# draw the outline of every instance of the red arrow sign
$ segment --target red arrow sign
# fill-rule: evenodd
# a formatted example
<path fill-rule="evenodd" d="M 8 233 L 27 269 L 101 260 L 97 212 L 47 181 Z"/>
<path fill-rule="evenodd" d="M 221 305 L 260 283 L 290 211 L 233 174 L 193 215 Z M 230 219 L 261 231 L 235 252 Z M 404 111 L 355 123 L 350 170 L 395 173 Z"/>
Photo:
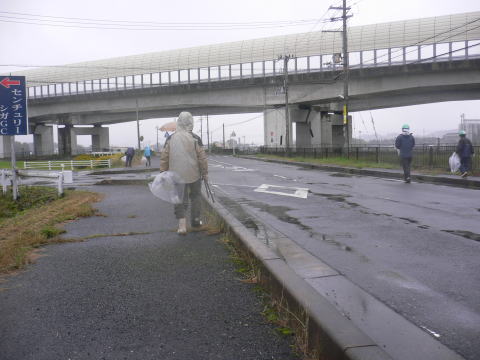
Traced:
<path fill-rule="evenodd" d="M 9 88 L 11 84 L 12 85 L 20 85 L 20 81 L 18 80 L 10 80 L 10 78 L 6 77 L 0 81 L 0 85 L 5 86 L 3 87 Z"/>

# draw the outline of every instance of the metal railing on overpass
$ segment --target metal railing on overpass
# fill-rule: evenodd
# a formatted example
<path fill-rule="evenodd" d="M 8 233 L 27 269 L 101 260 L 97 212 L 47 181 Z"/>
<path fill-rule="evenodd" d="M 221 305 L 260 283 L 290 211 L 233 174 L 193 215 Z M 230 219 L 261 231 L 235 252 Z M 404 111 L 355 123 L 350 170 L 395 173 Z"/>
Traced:
<path fill-rule="evenodd" d="M 276 60 L 263 61 L 190 69 L 156 72 L 139 75 L 134 75 L 82 81 L 58 83 L 28 87 L 28 94 L 30 99 L 112 92 L 147 88 L 209 83 L 214 82 L 268 77 L 283 76 L 283 63 Z M 349 61 L 350 69 L 383 67 L 424 63 L 461 61 L 471 59 L 480 58 L 480 40 L 473 40 L 457 42 L 443 42 L 439 39 L 440 43 L 416 45 L 397 48 L 379 49 L 349 53 Z M 341 71 L 343 65 L 337 54 L 322 54 L 303 57 L 293 57 L 288 65 L 289 74 L 303 74 L 333 71 Z"/>

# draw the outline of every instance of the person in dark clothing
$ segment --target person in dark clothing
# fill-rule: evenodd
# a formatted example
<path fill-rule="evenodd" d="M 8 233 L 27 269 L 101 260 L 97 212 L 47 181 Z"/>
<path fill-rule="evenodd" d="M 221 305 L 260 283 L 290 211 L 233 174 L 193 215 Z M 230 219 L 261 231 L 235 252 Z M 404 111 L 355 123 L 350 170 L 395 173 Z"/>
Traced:
<path fill-rule="evenodd" d="M 470 140 L 466 137 L 466 133 L 464 130 L 460 130 L 459 133 L 460 138 L 456 148 L 456 152 L 460 158 L 460 173 L 463 178 L 467 177 L 469 172 L 471 168 L 471 161 L 474 154 L 474 149 L 472 144 Z"/>
<path fill-rule="evenodd" d="M 409 125 L 405 124 L 402 127 L 402 134 L 398 135 L 395 141 L 395 146 L 399 154 L 404 174 L 404 179 L 406 183 L 410 183 L 410 169 L 413 156 L 413 149 L 415 145 L 415 140 L 413 136 L 410 132 Z"/>
<path fill-rule="evenodd" d="M 135 152 L 133 148 L 132 147 L 128 147 L 125 153 L 126 157 L 126 167 L 130 167 L 132 166 L 132 162 L 134 155 Z"/>

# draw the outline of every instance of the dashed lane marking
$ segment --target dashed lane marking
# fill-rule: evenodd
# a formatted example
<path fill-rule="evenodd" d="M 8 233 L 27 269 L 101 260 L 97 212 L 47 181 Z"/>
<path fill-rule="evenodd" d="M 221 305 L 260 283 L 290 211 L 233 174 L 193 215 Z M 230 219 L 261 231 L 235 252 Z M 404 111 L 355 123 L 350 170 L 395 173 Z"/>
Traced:
<path fill-rule="evenodd" d="M 281 186 L 272 185 L 266 184 L 262 184 L 257 188 L 253 191 L 258 192 L 267 193 L 272 194 L 307 199 L 308 194 L 309 190 L 308 188 L 301 188 Z"/>

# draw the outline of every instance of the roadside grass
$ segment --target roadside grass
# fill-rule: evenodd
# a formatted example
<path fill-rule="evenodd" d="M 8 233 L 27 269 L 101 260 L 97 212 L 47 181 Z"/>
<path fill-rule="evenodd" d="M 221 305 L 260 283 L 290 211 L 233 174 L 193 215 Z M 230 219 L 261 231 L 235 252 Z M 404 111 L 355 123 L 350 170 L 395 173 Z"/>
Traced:
<path fill-rule="evenodd" d="M 11 169 L 11 162 L 9 161 L 0 161 L 0 169 Z M 22 161 L 16 161 L 16 167 L 19 168 L 23 168 L 24 166 L 24 162 Z"/>
<path fill-rule="evenodd" d="M 275 327 L 275 332 L 280 336 L 290 338 L 291 346 L 293 352 L 305 360 L 313 359 L 314 354 L 310 354 L 307 349 L 308 337 L 308 325 L 292 312 L 289 309 L 285 298 L 276 298 L 265 289 L 260 283 L 261 270 L 256 259 L 254 258 L 240 246 L 236 237 L 230 230 L 226 229 L 224 221 L 210 208 L 206 213 L 204 230 L 209 234 L 222 234 L 218 241 L 224 245 L 229 254 L 230 261 L 234 264 L 236 273 L 238 274 L 238 280 L 244 283 L 253 285 L 252 290 L 260 300 L 262 304 L 262 308 L 261 312 L 266 322 L 273 324 Z"/>
<path fill-rule="evenodd" d="M 62 223 L 81 217 L 86 217 L 94 215 L 96 211 L 91 204 L 102 199 L 102 195 L 84 191 L 66 191 L 64 197 L 40 201 L 32 204 L 27 208 L 17 209 L 16 214 L 11 214 L 0 219 L 0 274 L 10 272 L 24 268 L 31 260 L 29 256 L 33 250 L 47 244 L 73 241 L 68 239 L 61 239 L 59 235 L 65 231 L 61 227 Z M 0 203 L 6 202 L 11 193 L 6 196 L 0 196 Z M 20 187 L 20 199 L 25 198 Z M 47 194 L 50 189 L 43 188 Z"/>
<path fill-rule="evenodd" d="M 359 168 L 376 168 L 393 169 L 397 169 L 400 167 L 387 163 L 380 163 L 364 161 L 359 161 L 352 159 L 348 159 L 340 157 L 326 158 L 321 159 L 321 158 L 295 157 L 285 157 L 276 155 L 264 154 L 258 154 L 254 156 L 261 158 L 281 160 L 287 161 L 298 162 L 312 163 L 316 164 L 335 165 Z"/>
<path fill-rule="evenodd" d="M 322 165 L 335 165 L 360 169 L 364 168 L 391 169 L 401 170 L 401 166 L 388 163 L 379 163 L 372 161 L 367 161 L 343 158 L 344 157 L 320 158 L 298 157 L 286 157 L 277 155 L 265 154 L 257 154 L 253 156 L 260 158 L 286 161 L 310 163 Z M 452 175 L 448 168 L 448 163 L 445 168 L 446 169 L 412 166 L 412 170 L 421 174 L 428 175 Z M 474 169 L 471 173 L 472 176 L 480 176 L 480 171 Z"/>

